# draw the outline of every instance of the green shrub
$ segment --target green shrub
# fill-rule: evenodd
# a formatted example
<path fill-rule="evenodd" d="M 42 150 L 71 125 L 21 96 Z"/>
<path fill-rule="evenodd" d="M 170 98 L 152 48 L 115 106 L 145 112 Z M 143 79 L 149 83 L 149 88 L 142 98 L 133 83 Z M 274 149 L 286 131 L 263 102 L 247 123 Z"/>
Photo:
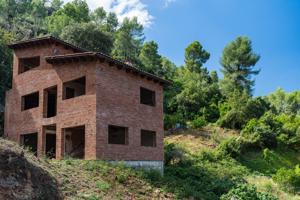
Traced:
<path fill-rule="evenodd" d="M 279 199 L 269 194 L 265 193 L 258 192 L 255 186 L 245 184 L 241 184 L 232 189 L 226 194 L 221 196 L 220 200 L 277 200 Z"/>
<path fill-rule="evenodd" d="M 109 189 L 110 189 L 111 186 L 108 182 L 104 181 L 97 181 L 96 183 L 96 187 L 100 190 L 105 192 Z"/>
<path fill-rule="evenodd" d="M 278 183 L 281 188 L 286 191 L 289 192 L 295 193 L 300 191 L 300 171 L 299 166 L 296 166 L 295 169 L 290 169 L 282 168 L 277 171 L 275 175 L 273 175 L 273 180 L 277 183 Z"/>
<path fill-rule="evenodd" d="M 241 133 L 242 133 L 242 136 L 246 138 L 249 142 L 262 148 L 266 148 L 264 147 L 271 148 L 275 148 L 277 145 L 276 133 L 271 129 L 271 127 L 263 123 L 256 119 L 251 119 L 243 129 Z"/>
<path fill-rule="evenodd" d="M 247 147 L 248 144 L 241 138 L 231 138 L 224 140 L 218 145 L 216 150 L 217 154 L 217 155 L 222 156 L 226 156 L 226 155 L 230 156 L 234 158 L 238 158 L 241 154 Z"/>
<path fill-rule="evenodd" d="M 202 117 L 197 117 L 192 121 L 188 124 L 192 127 L 190 128 L 196 128 L 194 129 L 198 128 L 201 128 L 207 124 L 206 119 L 205 121 L 204 117 L 200 116 Z"/>
<path fill-rule="evenodd" d="M 129 174 L 125 171 L 119 171 L 116 176 L 116 180 L 120 183 L 125 183 L 128 179 Z"/>
<path fill-rule="evenodd" d="M 170 144 L 166 144 L 164 145 L 165 161 L 165 165 L 169 165 L 175 163 L 180 163 L 184 162 L 185 158 L 185 153 L 184 149 L 172 143 Z"/>

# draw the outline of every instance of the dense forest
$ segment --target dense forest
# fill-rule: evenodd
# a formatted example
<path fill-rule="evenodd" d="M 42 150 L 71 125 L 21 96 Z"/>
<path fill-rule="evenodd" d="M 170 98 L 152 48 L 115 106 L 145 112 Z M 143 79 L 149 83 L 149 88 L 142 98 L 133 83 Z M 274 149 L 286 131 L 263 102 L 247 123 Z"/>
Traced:
<path fill-rule="evenodd" d="M 261 57 L 253 49 L 251 40 L 247 37 L 241 36 L 228 43 L 220 56 L 221 71 L 222 75 L 219 77 L 216 71 L 210 71 L 204 66 L 210 57 L 210 53 L 203 47 L 199 41 L 195 41 L 190 44 L 182 51 L 185 58 L 183 66 L 177 66 L 167 58 L 158 53 L 158 44 L 154 41 L 147 41 L 144 34 L 142 25 L 138 23 L 137 18 L 125 18 L 121 23 L 115 14 L 106 12 L 103 8 L 91 9 L 84 0 L 75 0 L 66 4 L 59 0 L 0 0 L 0 102 L 1 120 L 0 134 L 3 133 L 5 93 L 11 86 L 12 51 L 6 45 L 14 41 L 24 40 L 45 35 L 53 35 L 80 47 L 93 51 L 100 51 L 123 61 L 129 61 L 135 66 L 143 70 L 172 81 L 174 83 L 169 87 L 165 88 L 164 110 L 165 114 L 165 130 L 172 130 L 183 128 L 199 129 L 209 124 L 219 127 L 238 130 L 241 135 L 236 139 L 224 141 L 218 148 L 218 152 L 236 158 L 241 154 L 251 148 L 267 151 L 278 148 L 292 149 L 296 151 L 300 151 L 300 91 L 288 93 L 281 88 L 267 96 L 259 97 L 252 97 L 255 85 L 255 78 L 263 68 L 259 69 L 256 65 Z M 283 169 L 278 171 L 274 178 L 278 183 L 289 186 L 288 191 L 299 191 L 300 183 L 300 171 L 298 165 L 293 169 Z"/>

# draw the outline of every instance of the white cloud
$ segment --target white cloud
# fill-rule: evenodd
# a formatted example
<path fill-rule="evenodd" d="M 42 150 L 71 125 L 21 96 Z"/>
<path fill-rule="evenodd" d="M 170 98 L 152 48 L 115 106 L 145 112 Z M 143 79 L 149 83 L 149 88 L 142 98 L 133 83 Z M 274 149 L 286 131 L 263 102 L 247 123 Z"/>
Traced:
<path fill-rule="evenodd" d="M 170 4 L 175 2 L 177 0 L 164 0 L 164 7 L 167 8 Z"/>
<path fill-rule="evenodd" d="M 142 24 L 145 27 L 149 27 L 152 23 L 154 18 L 149 12 L 147 9 L 147 5 L 146 5 L 139 0 L 87 0 L 88 6 L 89 4 L 90 9 L 94 10 L 98 7 L 103 7 L 106 11 L 111 12 L 115 12 L 118 17 L 118 18 L 121 22 L 126 17 L 130 18 L 134 17 L 138 17 L 138 22 Z M 68 2 L 72 0 L 70 0 L 65 0 L 65 2 Z"/>

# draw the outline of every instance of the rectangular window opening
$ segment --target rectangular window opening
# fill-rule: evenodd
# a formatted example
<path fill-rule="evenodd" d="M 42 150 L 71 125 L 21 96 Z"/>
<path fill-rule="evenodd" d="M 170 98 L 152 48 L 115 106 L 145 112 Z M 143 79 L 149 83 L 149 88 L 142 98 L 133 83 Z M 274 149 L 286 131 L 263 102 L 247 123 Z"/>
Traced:
<path fill-rule="evenodd" d="M 20 135 L 21 142 L 20 140 L 22 146 L 24 146 L 24 147 L 29 149 L 30 151 L 34 153 L 35 156 L 37 156 L 37 149 L 38 137 L 38 133 L 28 133 L 30 134 L 26 134 Z"/>
<path fill-rule="evenodd" d="M 128 129 L 127 127 L 123 127 L 111 125 L 109 125 L 108 128 L 108 143 L 111 144 L 120 144 L 127 145 L 128 143 Z"/>
<path fill-rule="evenodd" d="M 56 126 L 54 125 L 49 125 L 51 126 L 46 126 L 44 127 L 45 139 L 45 153 L 46 157 L 52 159 L 52 158 L 56 158 Z"/>
<path fill-rule="evenodd" d="M 77 79 L 63 83 L 63 100 L 73 98 L 79 96 L 85 95 L 86 93 L 86 77 L 82 77 Z"/>
<path fill-rule="evenodd" d="M 35 92 L 35 93 L 30 94 L 23 96 L 22 96 L 21 100 L 22 105 L 22 109 L 20 110 L 26 110 L 40 106 L 39 105 L 39 92 Z"/>
<path fill-rule="evenodd" d="M 151 106 L 155 106 L 155 92 L 151 90 L 141 87 L 140 90 L 140 103 L 143 104 Z"/>
<path fill-rule="evenodd" d="M 56 86 L 44 90 L 44 117 L 47 118 L 53 117 L 56 116 L 57 112 L 57 88 Z"/>
<path fill-rule="evenodd" d="M 68 157 L 74 158 L 83 159 L 85 154 L 85 126 L 80 126 L 76 127 L 66 128 L 64 129 L 65 141 L 65 156 Z"/>
<path fill-rule="evenodd" d="M 22 73 L 23 73 L 31 69 L 38 67 L 40 64 L 40 56 L 35 56 L 37 57 L 20 58 L 19 61 L 19 74 Z"/>
<path fill-rule="evenodd" d="M 156 133 L 155 131 L 141 130 L 141 146 L 152 147 L 156 147 Z"/>

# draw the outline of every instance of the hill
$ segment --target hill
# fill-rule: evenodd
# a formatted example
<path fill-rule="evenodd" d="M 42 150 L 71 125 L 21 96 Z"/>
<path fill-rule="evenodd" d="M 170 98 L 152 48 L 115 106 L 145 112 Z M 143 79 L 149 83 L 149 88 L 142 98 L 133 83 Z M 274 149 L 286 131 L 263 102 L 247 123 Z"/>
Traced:
<path fill-rule="evenodd" d="M 31 153 L 12 142 L 0 138 L 0 199 L 18 199 L 23 200 L 28 199 L 86 199 L 90 200 L 103 199 L 173 199 L 173 195 L 164 192 L 158 188 L 153 187 L 142 178 L 143 174 L 139 171 L 128 168 L 121 165 L 113 166 L 107 163 L 99 161 L 70 160 L 68 159 L 60 161 L 56 160 L 49 160 L 42 158 L 37 158 Z"/>
<path fill-rule="evenodd" d="M 239 138 L 238 132 L 214 127 L 207 127 L 200 130 L 182 130 L 165 136 L 165 157 L 166 163 L 164 177 L 153 171 L 148 172 L 128 168 L 122 165 L 111 165 L 102 161 L 66 160 L 51 160 L 43 158 L 37 158 L 14 143 L 0 138 L 0 199 L 86 199 L 90 200 L 103 199 L 201 199 L 205 200 L 228 199 L 226 195 L 242 190 L 256 196 L 250 199 L 260 199 L 269 200 L 277 197 L 281 200 L 299 200 L 300 196 L 295 193 L 287 193 L 272 180 L 272 176 L 280 167 L 292 168 L 300 162 L 300 153 L 292 150 L 282 149 L 270 150 L 268 160 L 262 151 L 249 151 L 238 158 L 233 158 L 229 156 L 220 156 L 216 153 L 223 142 L 231 138 Z"/>
<path fill-rule="evenodd" d="M 269 155 L 266 157 L 266 152 L 260 150 L 254 149 L 244 153 L 239 158 L 233 159 L 229 157 L 224 159 L 220 158 L 217 159 L 211 158 L 211 153 L 218 151 L 218 146 L 223 142 L 231 138 L 239 138 L 239 132 L 237 131 L 215 127 L 207 127 L 200 130 L 185 130 L 166 136 L 165 140 L 166 144 L 173 144 L 194 159 L 200 159 L 201 165 L 206 169 L 204 170 L 209 171 L 219 177 L 234 177 L 246 182 L 248 184 L 257 186 L 257 191 L 272 194 L 282 200 L 300 200 L 300 195 L 298 194 L 285 192 L 271 179 L 278 169 L 283 168 L 287 168 L 291 169 L 300 163 L 300 153 L 293 150 L 279 147 L 276 149 L 267 151 Z"/>

